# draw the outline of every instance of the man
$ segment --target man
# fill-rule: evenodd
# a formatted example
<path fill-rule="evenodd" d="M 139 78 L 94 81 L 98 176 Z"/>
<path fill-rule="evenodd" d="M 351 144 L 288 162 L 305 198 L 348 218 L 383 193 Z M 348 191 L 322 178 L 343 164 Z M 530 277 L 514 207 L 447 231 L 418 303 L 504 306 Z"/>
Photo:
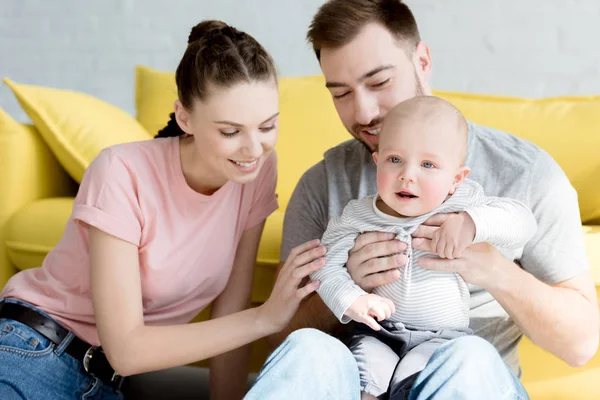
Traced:
<path fill-rule="evenodd" d="M 452 341 L 437 350 L 421 373 L 391 390 L 391 397 L 409 390 L 411 399 L 436 398 L 528 398 L 518 379 L 520 373 L 517 346 L 523 332 L 536 343 L 573 366 L 583 365 L 593 356 L 598 346 L 598 306 L 584 247 L 576 193 L 561 169 L 549 155 L 535 146 L 504 132 L 470 123 L 467 163 L 471 168 L 470 178 L 481 184 L 487 195 L 512 197 L 523 202 L 534 212 L 538 225 L 537 235 L 520 251 L 502 254 L 490 245 L 483 243 L 470 246 L 459 260 L 433 260 L 421 265 L 425 268 L 457 272 L 468 282 L 471 295 L 470 326 L 476 334 Z M 281 257 L 283 262 L 293 247 L 322 235 L 330 218 L 339 215 L 349 200 L 376 193 L 375 167 L 370 154 L 377 148 L 379 128 L 387 112 L 400 102 L 416 95 L 430 95 L 429 79 L 432 71 L 432 63 L 428 47 L 421 39 L 412 12 L 399 0 L 331 0 L 322 5 L 312 21 L 308 35 L 320 64 L 339 116 L 354 139 L 329 150 L 323 160 L 307 171 L 297 185 L 286 212 Z M 351 365 L 333 378 L 328 370 L 349 360 L 325 333 L 300 328 L 312 327 L 324 332 L 335 333 L 340 324 L 316 294 L 305 301 L 287 330 L 270 340 L 277 345 L 290 333 L 294 332 L 270 358 L 249 398 L 261 393 L 263 398 L 337 398 L 338 390 L 358 389 Z M 347 268 L 355 282 L 366 291 L 400 278 L 398 271 L 408 260 L 399 254 L 406 246 L 392 239 L 393 235 L 371 232 L 359 237 L 350 253 Z M 413 247 L 428 251 L 433 232 L 447 219 L 447 215 L 436 215 L 414 233 Z M 312 383 L 311 378 L 327 374 L 328 384 Z M 327 352 L 333 345 L 336 351 L 333 357 Z M 285 389 L 297 385 L 292 393 Z"/>

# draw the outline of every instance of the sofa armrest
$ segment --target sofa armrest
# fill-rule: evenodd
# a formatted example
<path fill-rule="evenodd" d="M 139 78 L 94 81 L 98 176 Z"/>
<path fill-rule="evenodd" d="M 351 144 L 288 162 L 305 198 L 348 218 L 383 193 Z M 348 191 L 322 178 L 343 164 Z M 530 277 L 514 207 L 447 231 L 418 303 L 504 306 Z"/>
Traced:
<path fill-rule="evenodd" d="M 77 190 L 77 185 L 59 164 L 33 125 L 15 124 L 9 129 L 0 132 L 0 182 L 2 182 L 0 201 L 0 289 L 16 271 L 14 266 L 9 262 L 6 252 L 5 244 L 6 226 L 12 215 L 24 206 L 37 199 L 64 196 L 74 196 Z"/>

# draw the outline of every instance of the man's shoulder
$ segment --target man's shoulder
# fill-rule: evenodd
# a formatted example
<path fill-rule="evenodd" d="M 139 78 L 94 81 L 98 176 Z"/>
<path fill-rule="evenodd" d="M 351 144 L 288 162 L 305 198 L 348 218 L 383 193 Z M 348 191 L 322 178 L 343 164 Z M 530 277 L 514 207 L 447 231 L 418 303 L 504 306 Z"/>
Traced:
<path fill-rule="evenodd" d="M 494 196 L 505 195 L 505 188 L 510 187 L 519 191 L 526 189 L 528 184 L 533 180 L 544 179 L 563 173 L 561 168 L 548 153 L 533 143 L 510 133 L 497 129 L 469 122 L 469 129 L 471 138 L 467 158 L 467 164 L 471 169 L 470 178 L 482 185 L 486 194 Z"/>
<path fill-rule="evenodd" d="M 538 158 L 547 156 L 547 154 L 539 147 L 533 143 L 508 132 L 490 127 L 469 122 L 469 128 L 472 132 L 473 139 L 472 144 L 475 151 L 481 151 L 488 156 L 492 156 L 497 159 L 514 160 L 527 163 L 534 163 Z M 471 155 L 474 160 L 478 160 L 479 154 L 475 152 Z"/>
<path fill-rule="evenodd" d="M 305 171 L 301 178 L 302 185 L 312 185 L 316 182 L 323 183 L 329 181 L 333 188 L 342 187 L 354 192 L 354 186 L 360 185 L 360 181 L 373 174 L 375 170 L 374 164 L 370 154 L 363 144 L 355 139 L 351 139 L 327 150 L 324 154 L 323 159 L 318 162 Z M 352 198 L 361 197 L 372 192 L 372 190 L 367 193 L 360 193 Z"/>
<path fill-rule="evenodd" d="M 361 151 L 361 147 L 359 142 L 353 139 L 344 142 L 336 146 L 325 151 L 323 158 L 318 162 L 305 171 L 302 177 L 302 180 L 307 181 L 319 180 L 327 176 L 327 168 L 337 164 L 342 165 L 344 164 L 346 159 L 357 160 L 353 155 L 357 156 L 362 155 Z"/>
<path fill-rule="evenodd" d="M 356 159 L 361 160 L 364 156 L 367 151 L 365 147 L 362 143 L 355 139 L 350 139 L 335 146 L 327 150 L 324 154 L 324 161 L 331 162 L 342 161 L 350 156 L 352 159 Z"/>

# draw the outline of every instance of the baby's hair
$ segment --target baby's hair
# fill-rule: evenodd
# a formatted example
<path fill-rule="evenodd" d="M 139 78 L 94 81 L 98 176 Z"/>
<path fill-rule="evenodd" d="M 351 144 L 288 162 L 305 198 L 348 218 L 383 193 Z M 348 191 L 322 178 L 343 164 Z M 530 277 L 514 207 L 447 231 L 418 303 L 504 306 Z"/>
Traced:
<path fill-rule="evenodd" d="M 404 101 L 395 106 L 386 116 L 383 123 L 381 133 L 385 135 L 386 121 L 391 121 L 397 118 L 404 119 L 404 118 L 411 119 L 424 120 L 432 122 L 442 119 L 447 122 L 449 128 L 455 127 L 449 131 L 455 131 L 459 135 L 458 139 L 462 145 L 460 156 L 461 164 L 465 163 L 468 140 L 468 125 L 465 118 L 460 111 L 449 102 L 436 96 L 417 96 Z"/>

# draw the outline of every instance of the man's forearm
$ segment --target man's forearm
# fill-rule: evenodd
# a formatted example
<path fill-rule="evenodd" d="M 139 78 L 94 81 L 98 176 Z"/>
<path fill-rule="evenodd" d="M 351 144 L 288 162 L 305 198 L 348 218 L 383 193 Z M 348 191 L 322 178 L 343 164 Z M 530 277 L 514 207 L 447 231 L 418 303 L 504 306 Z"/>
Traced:
<path fill-rule="evenodd" d="M 341 324 L 316 293 L 312 293 L 301 304 L 290 324 L 282 331 L 267 337 L 267 341 L 271 349 L 274 349 L 281 344 L 288 335 L 296 330 L 304 328 L 314 328 L 329 333 L 333 333 Z"/>
<path fill-rule="evenodd" d="M 248 367 L 251 351 L 251 345 L 247 345 L 240 348 L 224 354 L 215 357 L 210 360 L 210 387 L 211 399 L 217 400 L 222 399 L 227 400 L 242 399 L 246 392 L 248 372 Z"/>
<path fill-rule="evenodd" d="M 598 347 L 599 324 L 598 305 L 593 284 L 584 277 L 574 279 L 583 281 L 585 289 L 579 290 L 566 283 L 552 286 L 545 284 L 506 259 L 502 267 L 503 277 L 497 280 L 492 287 L 486 288 L 503 307 L 527 336 L 534 342 L 574 366 L 582 366 L 594 355 Z"/>

